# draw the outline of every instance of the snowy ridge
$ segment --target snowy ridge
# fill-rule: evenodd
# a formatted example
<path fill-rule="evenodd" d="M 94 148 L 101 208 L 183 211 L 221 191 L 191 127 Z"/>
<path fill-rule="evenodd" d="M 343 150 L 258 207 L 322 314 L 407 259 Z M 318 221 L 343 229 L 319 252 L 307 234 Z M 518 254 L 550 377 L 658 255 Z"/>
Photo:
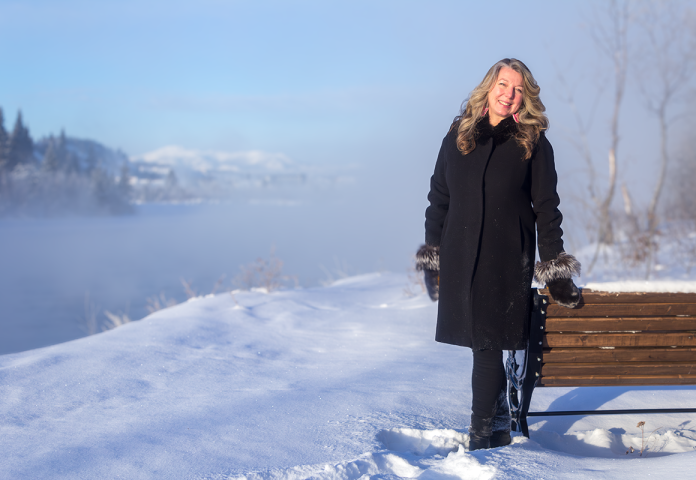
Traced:
<path fill-rule="evenodd" d="M 696 461 L 696 415 L 562 417 L 530 418 L 531 440 L 516 435 L 510 447 L 467 453 L 470 395 L 471 351 L 433 342 L 437 306 L 424 295 L 405 296 L 406 275 L 374 274 L 344 279 L 330 287 L 272 292 L 234 292 L 194 299 L 109 332 L 50 347 L 0 357 L 0 478 L 62 479 L 127 478 L 255 479 L 462 478 L 628 478 L 663 477 L 688 478 Z M 543 388 L 534 393 L 533 410 L 693 407 L 695 387 L 607 388 Z M 647 421 L 643 458 L 637 455 L 642 443 L 637 421 Z"/>

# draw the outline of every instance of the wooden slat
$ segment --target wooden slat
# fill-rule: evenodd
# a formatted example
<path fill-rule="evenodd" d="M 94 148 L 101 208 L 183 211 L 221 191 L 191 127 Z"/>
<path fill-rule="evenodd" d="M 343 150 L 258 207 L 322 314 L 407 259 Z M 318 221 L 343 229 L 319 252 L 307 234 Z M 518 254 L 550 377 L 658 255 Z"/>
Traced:
<path fill-rule="evenodd" d="M 575 317 L 567 318 L 554 317 L 546 319 L 546 332 L 553 332 L 603 331 L 666 331 L 675 330 L 679 331 L 690 330 L 696 331 L 696 317 Z"/>
<path fill-rule="evenodd" d="M 584 288 L 580 305 L 574 310 L 559 306 L 552 299 L 545 309 L 547 316 L 545 327 L 543 361 L 540 386 L 589 386 L 616 385 L 627 386 L 650 385 L 696 385 L 696 293 L 629 292 L 625 293 L 594 292 Z"/>
<path fill-rule="evenodd" d="M 602 375 L 603 376 L 596 375 L 594 376 L 555 376 L 541 377 L 540 382 L 540 386 L 631 386 L 654 385 L 696 385 L 696 375 L 644 376 Z"/>
<path fill-rule="evenodd" d="M 543 344 L 545 348 L 552 347 L 636 347 L 696 346 L 696 333 L 642 333 L 638 334 L 626 333 L 600 333 L 596 334 L 586 333 L 571 333 L 565 334 L 552 333 L 544 335 Z"/>
<path fill-rule="evenodd" d="M 683 315 L 696 316 L 696 304 L 651 304 L 584 304 L 572 309 L 564 307 L 554 304 L 550 304 L 547 309 L 547 317 L 609 317 L 632 316 L 670 316 Z"/>
<path fill-rule="evenodd" d="M 619 293 L 609 292 L 594 291 L 586 289 L 582 289 L 581 294 L 585 304 L 600 304 L 623 303 L 668 303 L 672 304 L 685 303 L 696 303 L 696 293 L 680 293 L 658 292 L 623 292 Z M 548 289 L 544 289 L 539 291 L 543 295 L 550 296 Z M 551 296 L 550 298 L 551 303 L 555 303 Z"/>
<path fill-rule="evenodd" d="M 544 349 L 543 354 L 543 361 L 548 363 L 591 362 L 696 362 L 696 348 L 632 348 L 603 349 L 597 348 L 562 348 Z"/>
<path fill-rule="evenodd" d="M 608 364 L 594 363 L 547 363 L 542 366 L 541 376 L 575 376 L 579 375 L 588 376 L 625 375 L 636 376 L 692 375 L 696 375 L 696 362 L 690 363 L 661 363 L 639 362 L 617 362 Z"/>

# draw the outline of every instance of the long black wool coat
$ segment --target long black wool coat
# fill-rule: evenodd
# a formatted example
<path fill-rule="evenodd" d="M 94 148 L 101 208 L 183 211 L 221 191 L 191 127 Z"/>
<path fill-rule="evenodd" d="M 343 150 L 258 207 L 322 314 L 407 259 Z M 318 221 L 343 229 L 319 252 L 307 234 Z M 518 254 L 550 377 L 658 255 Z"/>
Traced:
<path fill-rule="evenodd" d="M 437 160 L 428 197 L 430 205 L 426 210 L 426 244 L 440 248 L 440 285 L 436 341 L 479 349 L 509 350 L 526 348 L 528 325 L 531 308 L 531 285 L 536 247 L 535 224 L 537 230 L 540 258 L 544 262 L 556 259 L 563 250 L 559 197 L 556 190 L 557 180 L 552 147 L 542 132 L 531 159 L 524 160 L 525 152 L 514 137 L 518 127 L 511 116 L 492 128 L 486 115 L 478 124 L 475 150 L 464 156 L 456 146 L 457 129 L 456 124 L 444 138 Z"/>

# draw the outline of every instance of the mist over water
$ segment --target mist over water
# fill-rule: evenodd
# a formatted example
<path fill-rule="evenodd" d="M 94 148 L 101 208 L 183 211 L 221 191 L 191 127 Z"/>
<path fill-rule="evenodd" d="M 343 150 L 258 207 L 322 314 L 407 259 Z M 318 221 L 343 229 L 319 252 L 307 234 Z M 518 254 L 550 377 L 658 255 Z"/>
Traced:
<path fill-rule="evenodd" d="M 239 288 L 233 282 L 241 267 L 260 257 L 267 258 L 272 248 L 283 263 L 283 274 L 296 276 L 301 287 L 313 287 L 341 276 L 383 270 L 403 273 L 409 266 L 411 257 L 422 238 L 423 213 L 426 189 L 409 199 L 408 191 L 397 184 L 388 192 L 376 195 L 368 180 L 352 185 L 308 192 L 262 192 L 225 203 L 184 205 L 140 205 L 134 215 L 115 217 L 26 219 L 0 219 L 0 288 L 3 306 L 0 321 L 0 354 L 12 353 L 76 339 L 87 335 L 87 308 L 95 311 L 100 330 L 106 318 L 103 312 L 125 313 L 134 321 L 147 315 L 147 298 L 163 294 L 180 302 L 187 299 L 180 279 L 189 281 L 198 294 L 207 295 L 221 276 L 227 275 L 217 293 Z"/>

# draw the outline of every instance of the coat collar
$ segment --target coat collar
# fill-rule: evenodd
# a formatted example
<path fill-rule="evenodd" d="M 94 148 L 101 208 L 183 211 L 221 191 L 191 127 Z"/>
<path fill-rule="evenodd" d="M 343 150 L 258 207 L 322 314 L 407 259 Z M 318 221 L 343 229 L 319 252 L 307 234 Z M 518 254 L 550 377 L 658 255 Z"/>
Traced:
<path fill-rule="evenodd" d="M 476 132 L 474 136 L 476 142 L 482 144 L 486 143 L 492 137 L 494 144 L 498 145 L 503 143 L 516 134 L 518 130 L 517 124 L 512 117 L 506 118 L 494 127 L 490 125 L 488 114 L 479 120 L 476 125 Z"/>

